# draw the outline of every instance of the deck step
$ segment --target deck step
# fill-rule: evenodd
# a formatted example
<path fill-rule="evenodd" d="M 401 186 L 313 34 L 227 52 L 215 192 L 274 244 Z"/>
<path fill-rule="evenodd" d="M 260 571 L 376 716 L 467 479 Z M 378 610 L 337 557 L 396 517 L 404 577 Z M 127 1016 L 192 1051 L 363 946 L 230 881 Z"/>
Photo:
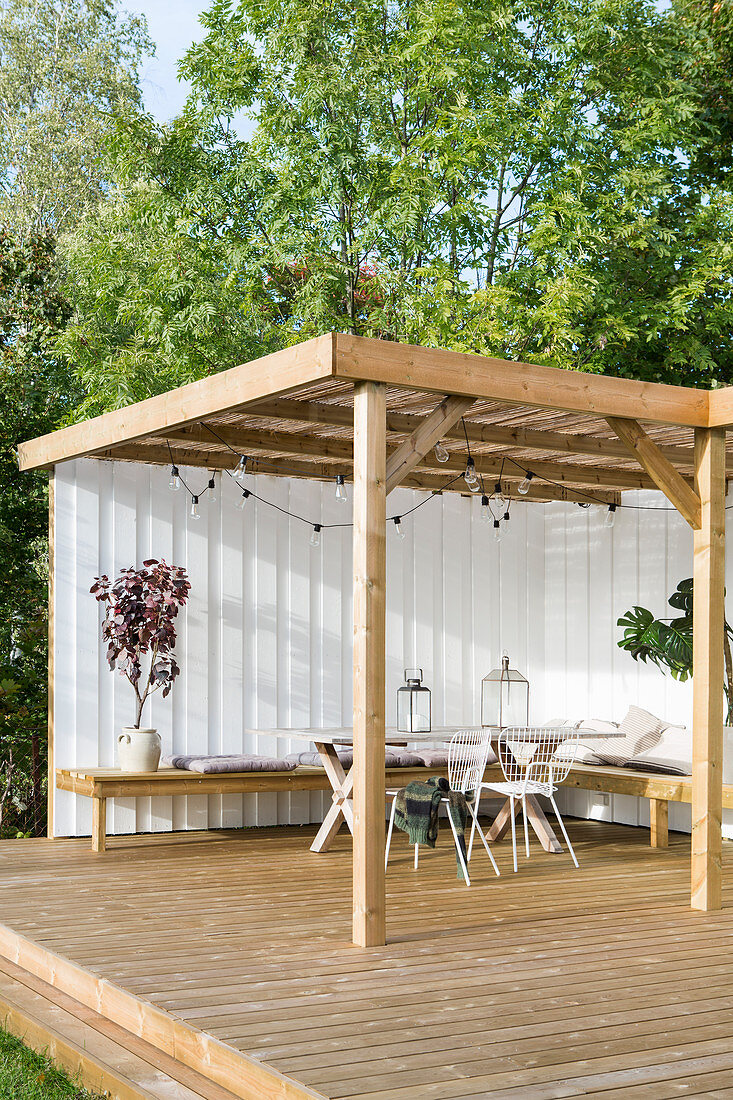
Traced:
<path fill-rule="evenodd" d="M 53 1062 L 81 1081 L 87 1089 L 117 1100 L 236 1100 L 234 1094 L 174 1059 L 112 1021 L 98 1014 L 66 994 L 5 959 L 0 958 L 0 1024 L 35 1050 L 47 1053 Z"/>

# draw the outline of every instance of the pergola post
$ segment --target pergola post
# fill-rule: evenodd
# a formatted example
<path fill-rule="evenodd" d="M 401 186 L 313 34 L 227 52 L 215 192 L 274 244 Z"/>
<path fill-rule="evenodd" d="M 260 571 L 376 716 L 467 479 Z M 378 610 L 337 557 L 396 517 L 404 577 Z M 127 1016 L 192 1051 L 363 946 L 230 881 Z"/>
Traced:
<path fill-rule="evenodd" d="M 353 594 L 354 605 L 353 686 L 354 815 L 353 828 L 353 942 L 364 947 L 384 945 L 386 933 L 385 902 L 385 646 L 386 592 L 386 389 L 383 383 L 361 382 L 354 385 Z"/>
<path fill-rule="evenodd" d="M 723 665 L 725 534 L 725 430 L 720 428 L 695 428 L 695 483 L 701 506 L 701 524 L 694 532 L 693 676 L 693 750 L 691 904 L 697 910 L 715 910 L 721 907 L 723 704 Z"/>

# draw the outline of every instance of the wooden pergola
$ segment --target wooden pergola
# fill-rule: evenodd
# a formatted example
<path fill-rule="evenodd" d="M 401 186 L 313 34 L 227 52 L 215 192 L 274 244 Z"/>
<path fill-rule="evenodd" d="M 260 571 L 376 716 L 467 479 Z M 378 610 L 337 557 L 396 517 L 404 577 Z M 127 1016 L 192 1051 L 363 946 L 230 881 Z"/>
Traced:
<path fill-rule="evenodd" d="M 20 469 L 46 468 L 79 457 L 221 469 L 233 467 L 232 449 L 253 459 L 254 472 L 327 480 L 340 474 L 353 481 L 354 743 L 353 940 L 363 947 L 385 943 L 384 819 L 386 495 L 398 485 L 427 490 L 467 491 L 460 477 L 447 487 L 446 479 L 465 470 L 468 439 L 478 474 L 491 484 L 500 477 L 505 495 L 513 496 L 529 470 L 534 476 L 525 500 L 619 503 L 623 490 L 659 488 L 694 530 L 694 662 L 691 905 L 698 910 L 720 909 L 723 722 L 724 544 L 727 458 L 725 429 L 733 423 L 733 389 L 709 391 L 633 381 L 340 334 L 328 334 L 138 403 L 19 445 Z M 448 461 L 439 465 L 432 451 L 439 440 L 447 447 Z M 53 782 L 53 732 L 49 746 L 50 786 Z"/>

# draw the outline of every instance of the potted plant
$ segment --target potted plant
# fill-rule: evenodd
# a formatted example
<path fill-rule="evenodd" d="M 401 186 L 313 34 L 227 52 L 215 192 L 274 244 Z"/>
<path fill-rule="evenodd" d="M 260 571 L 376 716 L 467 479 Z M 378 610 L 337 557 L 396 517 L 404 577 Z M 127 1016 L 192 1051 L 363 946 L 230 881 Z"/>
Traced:
<path fill-rule="evenodd" d="M 618 642 L 619 647 L 629 652 L 635 660 L 650 661 L 662 669 L 666 668 L 676 680 L 686 681 L 693 671 L 693 580 L 689 578 L 680 582 L 668 601 L 671 607 L 680 614 L 671 618 L 658 619 L 647 609 L 637 606 L 617 620 L 617 625 L 624 628 L 623 638 Z M 726 708 L 726 724 L 729 730 L 733 725 L 733 661 L 731 655 L 731 639 L 733 632 L 729 624 L 724 620 L 723 642 L 724 648 L 724 692 Z"/>
<path fill-rule="evenodd" d="M 162 743 L 156 729 L 140 727 L 143 711 L 147 698 L 158 690 L 167 698 L 180 671 L 173 654 L 176 641 L 175 620 L 181 607 L 186 603 L 191 587 L 184 567 L 169 566 L 164 560 L 149 559 L 138 569 L 124 568 L 113 583 L 106 575 L 98 576 L 89 590 L 104 607 L 102 637 L 108 643 L 107 658 L 111 670 L 117 668 L 133 687 L 136 699 L 135 724 L 122 729 L 117 741 L 119 767 L 126 771 L 140 772 L 157 770 Z"/>

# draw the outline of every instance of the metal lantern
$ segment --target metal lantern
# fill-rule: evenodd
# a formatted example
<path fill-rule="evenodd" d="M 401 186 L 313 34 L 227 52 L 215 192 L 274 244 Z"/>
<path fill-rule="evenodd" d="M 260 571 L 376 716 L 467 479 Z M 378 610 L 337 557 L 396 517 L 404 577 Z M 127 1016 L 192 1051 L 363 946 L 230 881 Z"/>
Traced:
<path fill-rule="evenodd" d="M 529 682 L 520 672 L 509 667 L 509 656 L 504 652 L 501 662 L 501 668 L 492 670 L 482 681 L 481 705 L 481 726 L 527 726 L 529 722 Z"/>
<path fill-rule="evenodd" d="M 398 689 L 397 696 L 397 726 L 399 732 L 429 732 L 431 728 L 431 693 L 429 689 L 422 685 L 423 671 L 418 668 L 404 670 L 405 684 Z"/>

